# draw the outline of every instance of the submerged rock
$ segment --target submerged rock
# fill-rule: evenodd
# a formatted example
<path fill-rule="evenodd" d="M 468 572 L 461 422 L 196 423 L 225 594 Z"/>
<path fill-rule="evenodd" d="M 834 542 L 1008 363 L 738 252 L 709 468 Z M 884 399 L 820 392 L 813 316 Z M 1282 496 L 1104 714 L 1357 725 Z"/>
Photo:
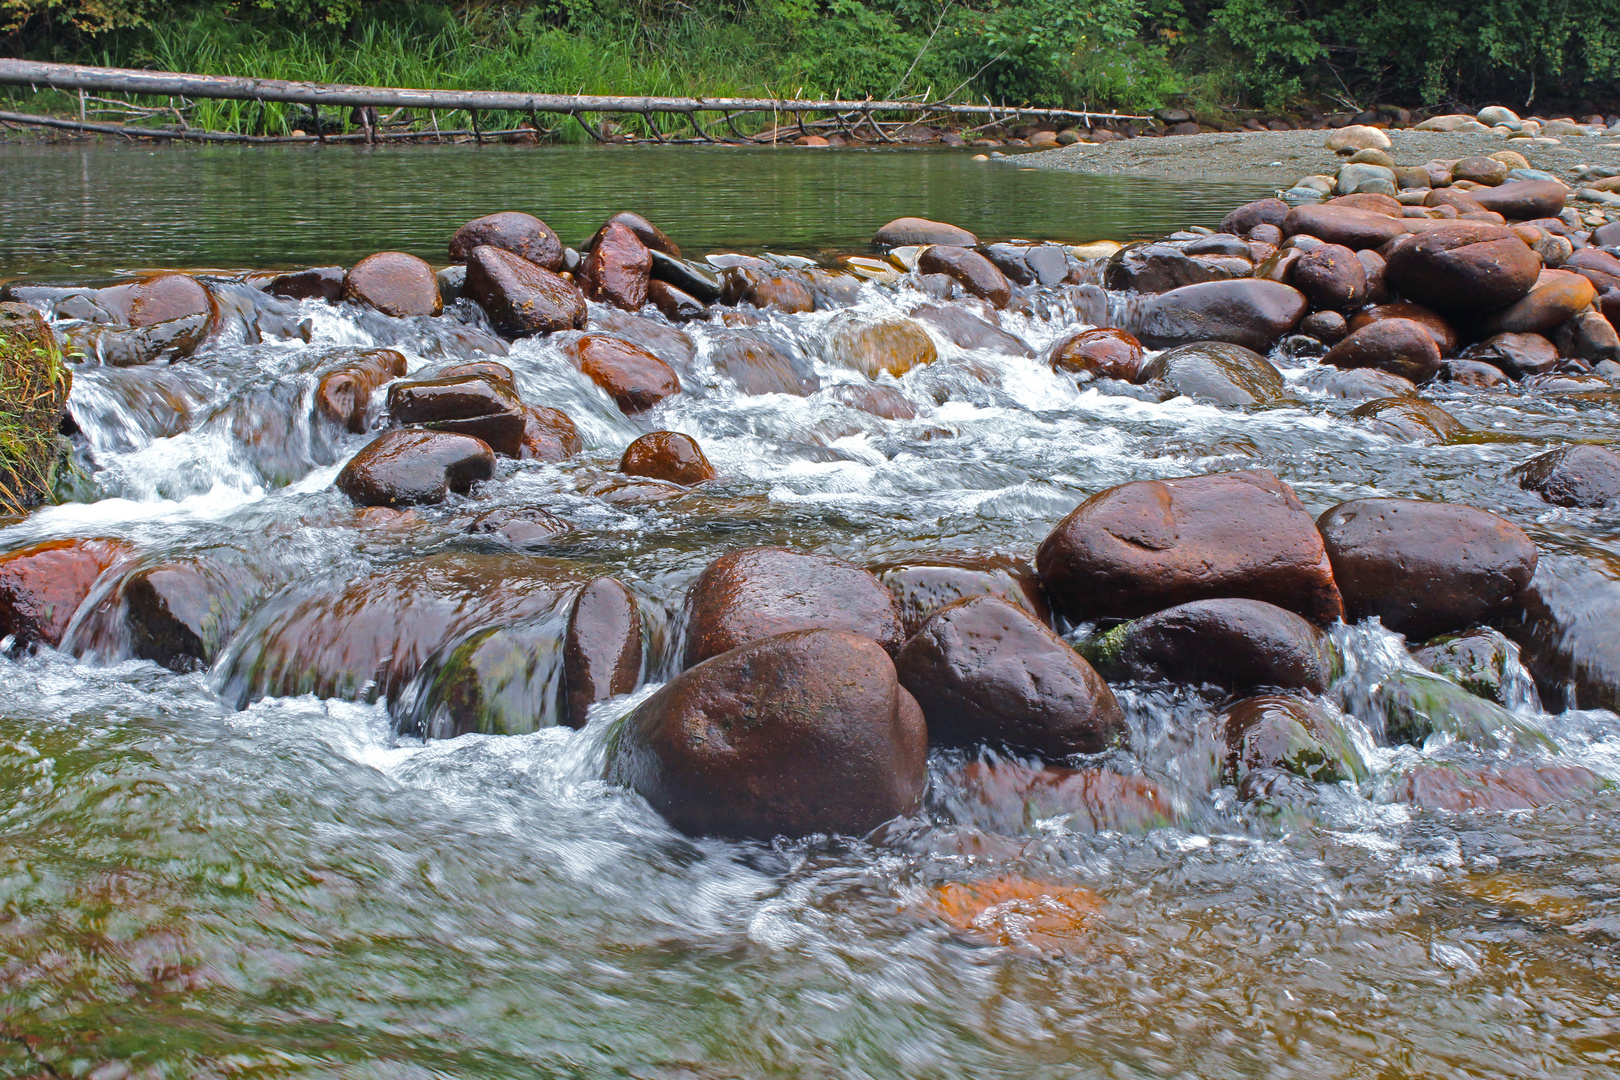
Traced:
<path fill-rule="evenodd" d="M 931 742 L 947 746 L 992 745 L 1053 759 L 1101 751 L 1125 737 L 1125 718 L 1111 691 L 1092 667 L 1049 629 L 1022 608 L 995 596 L 983 595 L 960 600 L 936 612 L 901 649 L 895 662 L 900 681 L 921 704 Z"/>
<path fill-rule="evenodd" d="M 857 371 L 872 380 L 886 374 L 898 377 L 915 367 L 932 363 L 938 356 L 932 340 L 920 324 L 910 319 L 864 319 L 849 315 L 839 315 L 825 330 L 822 340 L 824 355 L 829 362 Z"/>
<path fill-rule="evenodd" d="M 1302 698 L 1280 695 L 1267 695 L 1246 699 L 1227 708 L 1216 720 L 1226 749 L 1225 767 L 1227 782 L 1239 785 L 1250 772 L 1278 769 L 1321 783 L 1359 782 L 1368 776 L 1367 766 L 1341 723 L 1319 706 Z"/>
<path fill-rule="evenodd" d="M 43 644 L 54 648 L 60 645 L 77 608 L 86 600 L 99 577 L 132 548 L 126 541 L 106 539 L 70 539 L 39 542 L 0 556 L 0 638 L 12 637 L 16 646 Z"/>
<path fill-rule="evenodd" d="M 1286 387 L 1281 373 L 1263 356 L 1243 346 L 1214 341 L 1186 345 L 1165 351 L 1145 366 L 1140 373 L 1140 382 L 1162 384 L 1178 395 L 1225 405 L 1251 405 L 1274 404 L 1287 398 Z"/>
<path fill-rule="evenodd" d="M 640 681 L 643 655 L 642 620 L 638 603 L 621 582 L 605 577 L 593 580 L 577 595 L 570 613 L 564 648 L 564 681 L 567 702 L 563 722 L 574 728 L 584 727 L 592 704 L 633 691 Z"/>
<path fill-rule="evenodd" d="M 1620 505 L 1620 455 L 1602 447 L 1582 444 L 1560 448 L 1536 457 L 1513 471 L 1521 487 L 1536 492 L 1553 505 L 1572 507 L 1606 507 Z"/>
<path fill-rule="evenodd" d="M 362 434 L 369 430 L 367 418 L 372 392 L 391 380 L 406 375 L 407 365 L 404 355 L 390 348 L 361 351 L 353 359 L 319 372 L 315 394 L 315 407 L 317 414 L 355 434 Z"/>
<path fill-rule="evenodd" d="M 675 827 L 689 834 L 764 839 L 825 833 L 862 834 L 919 806 L 926 779 L 926 730 L 919 706 L 898 683 L 890 656 L 871 640 L 855 634 L 829 630 L 805 630 L 768 637 L 719 654 L 677 676 L 625 718 L 611 744 L 607 779 L 637 791 Z"/>
<path fill-rule="evenodd" d="M 688 667 L 753 640 L 797 630 L 820 629 L 847 631 L 866 636 L 894 654 L 903 644 L 902 628 L 890 591 L 871 573 L 835 557 L 763 547 L 738 550 L 714 560 L 693 583 L 686 597 L 687 635 L 683 663 Z"/>
<path fill-rule="evenodd" d="M 1444 443 L 1456 438 L 1467 430 L 1455 417 L 1432 403 L 1414 396 L 1400 396 L 1372 400 L 1354 409 L 1349 415 L 1374 432 L 1391 438 L 1414 443 Z"/>
<path fill-rule="evenodd" d="M 1096 378 L 1116 379 L 1133 383 L 1141 379 L 1144 359 L 1141 343 L 1126 331 L 1110 328 L 1091 328 L 1061 339 L 1049 349 L 1048 360 L 1055 370 Z"/>
<path fill-rule="evenodd" d="M 1389 797 L 1394 801 L 1454 812 L 1526 810 L 1595 794 L 1609 786 L 1607 781 L 1581 765 L 1504 765 L 1480 767 L 1440 763 L 1418 765 L 1401 776 L 1392 786 Z"/>
<path fill-rule="evenodd" d="M 1085 833 L 1114 832 L 1139 833 L 1174 824 L 1179 816 L 1168 793 L 1148 777 L 1126 775 L 1102 769 L 1078 769 L 1050 766 L 1037 769 L 1014 761 L 980 761 L 965 766 L 958 779 L 964 816 L 980 827 L 1012 836 L 1030 830 L 1034 822 L 1060 818 L 1065 829 Z"/>
<path fill-rule="evenodd" d="M 1397 671 L 1383 679 L 1372 694 L 1372 706 L 1382 715 L 1386 737 L 1393 744 L 1407 743 L 1421 747 L 1431 735 L 1440 734 L 1484 750 L 1518 749 L 1556 752 L 1557 746 L 1544 732 L 1492 701 L 1476 695 L 1460 685 L 1438 675 L 1409 671 Z"/>
<path fill-rule="evenodd" d="M 1428 669 L 1455 682 L 1470 693 L 1510 708 L 1514 706 L 1516 676 L 1522 678 L 1518 671 L 1518 651 L 1511 641 L 1499 631 L 1488 628 L 1476 628 L 1462 633 L 1442 636 L 1413 651 L 1413 658 Z"/>
<path fill-rule="evenodd" d="M 642 347 L 609 334 L 588 333 L 567 347 L 566 352 L 584 374 L 609 395 L 624 413 L 635 416 L 683 390 L 678 374 L 670 365 Z"/>
<path fill-rule="evenodd" d="M 1343 609 L 1320 534 L 1291 489 L 1269 472 L 1258 470 L 1155 481 L 1138 481 L 1110 488 L 1088 499 L 1056 526 L 1037 551 L 1037 567 L 1054 610 L 1070 620 L 1138 617 L 1177 604 L 1222 596 L 1263 600 L 1294 611 L 1320 624 L 1337 620 Z"/>

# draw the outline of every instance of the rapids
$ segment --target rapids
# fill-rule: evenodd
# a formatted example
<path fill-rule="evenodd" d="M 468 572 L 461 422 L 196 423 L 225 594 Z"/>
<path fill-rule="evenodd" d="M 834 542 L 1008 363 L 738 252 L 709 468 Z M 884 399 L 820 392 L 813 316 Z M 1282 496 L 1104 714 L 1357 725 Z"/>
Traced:
<path fill-rule="evenodd" d="M 1529 531 L 1547 558 L 1620 557 L 1620 513 L 1552 508 L 1506 476 L 1540 448 L 1613 432 L 1615 405 L 1546 395 L 1430 390 L 1474 435 L 1448 445 L 1408 445 L 1346 420 L 1356 402 L 1321 398 L 1299 383 L 1311 364 L 1275 352 L 1296 403 L 1262 410 L 1103 395 L 1033 359 L 935 341 L 940 358 L 894 380 L 918 416 L 889 421 L 838 404 L 827 388 L 863 377 L 826 359 L 822 345 L 836 311 L 766 315 L 755 328 L 816 371 L 820 393 L 746 396 L 712 363 L 724 326 L 696 323 L 684 392 L 632 419 L 543 338 L 512 343 L 506 356 L 525 400 L 565 411 L 587 449 L 561 464 L 501 460 L 496 481 L 389 525 L 363 521 L 331 482 L 370 437 L 312 425 L 313 373 L 337 347 L 393 347 L 417 373 L 492 347 L 481 311 L 462 302 L 441 319 L 394 319 L 349 305 L 274 300 L 232 272 L 215 273 L 224 326 L 190 358 L 168 366 L 79 368 L 70 405 L 83 478 L 75 497 L 0 530 L 0 551 L 67 536 L 126 539 L 135 564 L 206 553 L 254 594 L 208 668 L 179 674 L 128 656 L 115 568 L 75 615 L 63 646 L 0 661 L 0 1074 L 17 1076 L 582 1077 L 1586 1077 L 1611 1073 L 1620 1054 L 1620 807 L 1611 788 L 1523 813 L 1449 813 L 1393 801 L 1393 778 L 1417 764 L 1575 764 L 1620 781 L 1620 719 L 1606 710 L 1547 712 L 1522 667 L 1508 672 L 1512 713 L 1551 743 L 1483 750 L 1438 734 L 1420 748 L 1382 745 L 1377 693 L 1395 672 L 1421 672 L 1396 635 L 1369 623 L 1334 631 L 1345 669 L 1324 700 L 1347 717 L 1371 777 L 1246 803 L 1220 781 L 1210 698 L 1188 689 L 1120 687 L 1132 738 L 1109 768 L 1156 783 L 1162 802 L 1125 798 L 1104 822 L 982 793 L 960 753 L 935 753 L 925 810 L 870 835 L 761 845 L 686 838 L 602 776 L 612 724 L 679 669 L 681 595 L 708 561 L 739 545 L 778 544 L 870 564 L 966 553 L 1031 556 L 1052 525 L 1087 495 L 1127 480 L 1263 467 L 1290 484 L 1313 515 L 1349 497 L 1445 499 L 1498 511 Z M 646 685 L 594 708 L 588 727 L 430 740 L 437 653 L 401 687 L 355 686 L 329 697 L 267 693 L 268 646 L 299 600 L 425 558 L 481 549 L 464 528 L 472 512 L 542 506 L 574 527 L 538 553 L 582 576 L 618 576 L 648 615 Z M 693 435 L 721 478 L 675 500 L 616 501 L 610 480 L 626 443 L 656 428 Z M 964 886 L 1027 878 L 1051 885 L 1068 907 L 972 924 L 954 908 Z M 1080 323 L 1072 305 L 1050 302 L 1000 321 L 1038 353 Z M 863 316 L 906 316 L 925 296 L 867 282 L 852 305 Z M 549 694 L 561 659 L 544 652 Z"/>

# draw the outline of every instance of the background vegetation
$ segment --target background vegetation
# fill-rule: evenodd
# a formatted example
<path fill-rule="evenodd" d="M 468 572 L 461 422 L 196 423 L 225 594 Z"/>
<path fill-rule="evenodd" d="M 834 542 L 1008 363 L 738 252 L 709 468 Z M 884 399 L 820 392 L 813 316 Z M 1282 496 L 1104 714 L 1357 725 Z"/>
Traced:
<path fill-rule="evenodd" d="M 996 101 L 1147 110 L 1182 102 L 1197 113 L 1232 108 L 1282 109 L 1306 99 L 1341 108 L 1496 101 L 1519 107 L 1589 100 L 1612 106 L 1620 91 L 1620 4 L 1610 0 L 1472 0 L 1467 4 L 1412 0 L 518 0 L 512 3 L 425 3 L 403 0 L 0 0 L 0 47 L 10 55 L 174 70 L 360 83 L 572 93 L 735 94 L 872 97 L 949 92 Z M 248 105 L 217 103 L 193 121 L 212 127 L 244 126 Z"/>

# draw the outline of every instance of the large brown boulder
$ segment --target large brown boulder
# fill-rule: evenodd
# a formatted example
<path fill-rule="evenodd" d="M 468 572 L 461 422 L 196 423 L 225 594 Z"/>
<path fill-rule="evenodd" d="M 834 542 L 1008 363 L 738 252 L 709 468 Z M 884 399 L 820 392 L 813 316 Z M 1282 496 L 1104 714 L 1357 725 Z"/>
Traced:
<path fill-rule="evenodd" d="M 1413 236 L 1397 245 L 1389 255 L 1385 275 L 1386 283 L 1411 301 L 1443 313 L 1478 314 L 1506 306 L 1526 295 L 1535 285 L 1541 269 L 1541 259 L 1509 228 L 1483 223 L 1457 221 Z"/>
<path fill-rule="evenodd" d="M 1104 490 L 1084 502 L 1058 524 L 1037 550 L 1037 567 L 1054 611 L 1072 620 L 1139 617 L 1178 604 L 1223 596 L 1265 600 L 1323 624 L 1340 618 L 1343 609 L 1333 574 L 1314 523 L 1289 487 L 1270 472 L 1257 470 L 1164 480 L 1137 481 Z"/>
<path fill-rule="evenodd" d="M 978 244 L 978 239 L 973 233 L 950 224 L 916 217 L 903 217 L 894 220 L 881 227 L 873 237 L 872 244 L 879 247 L 899 247 L 932 244 L 942 244 L 963 247 L 972 247 Z"/>
<path fill-rule="evenodd" d="M 1553 505 L 1572 507 L 1608 507 L 1620 505 L 1620 455 L 1603 447 L 1583 444 L 1563 447 L 1537 456 L 1514 471 L 1521 487 L 1536 492 Z"/>
<path fill-rule="evenodd" d="M 1407 379 L 1416 384 L 1426 382 L 1439 372 L 1441 365 L 1440 351 L 1428 329 L 1413 320 L 1392 318 L 1374 321 L 1355 331 L 1328 351 L 1323 358 L 1324 363 L 1343 368 L 1375 368 Z"/>
<path fill-rule="evenodd" d="M 1556 346 L 1544 335 L 1533 333 L 1500 333 L 1469 347 L 1463 354 L 1465 358 L 1493 365 L 1515 378 L 1551 373 L 1559 366 L 1559 358 Z"/>
<path fill-rule="evenodd" d="M 443 310 L 437 279 L 430 265 L 417 257 L 401 252 L 381 252 L 363 258 L 346 273 L 342 298 L 365 304 L 387 315 L 397 317 L 438 315 Z"/>
<path fill-rule="evenodd" d="M 586 257 L 580 271 L 580 280 L 586 295 L 591 299 L 630 311 L 636 311 L 646 303 L 652 258 L 647 248 L 627 226 L 617 221 L 610 221 L 598 233 L 591 251 Z"/>
<path fill-rule="evenodd" d="M 267 293 L 287 299 L 296 300 L 316 299 L 335 304 L 341 297 L 345 273 L 344 267 L 333 265 L 310 268 L 278 275 L 264 288 Z"/>
<path fill-rule="evenodd" d="M 553 272 L 562 269 L 564 256 L 562 243 L 555 232 L 541 220 L 527 213 L 506 211 L 477 218 L 461 226 L 450 240 L 448 254 L 452 263 L 463 263 L 468 261 L 474 249 L 480 246 L 488 246 L 509 252 L 528 262 Z"/>
<path fill-rule="evenodd" d="M 564 647 L 565 724 L 578 729 L 586 724 L 590 705 L 632 691 L 640 681 L 643 660 L 642 621 L 638 603 L 621 582 L 605 576 L 589 582 L 576 597 L 569 618 Z"/>
<path fill-rule="evenodd" d="M 85 601 L 100 575 L 131 549 L 125 541 L 102 539 L 69 539 L 39 542 L 0 556 L 0 638 L 11 636 L 18 647 L 37 644 L 59 646 L 78 607 Z"/>
<path fill-rule="evenodd" d="M 1126 331 L 1112 328 L 1093 328 L 1080 331 L 1059 340 L 1049 350 L 1048 359 L 1055 370 L 1097 378 L 1117 379 L 1127 382 L 1137 382 L 1143 365 L 1143 350 L 1139 341 Z"/>
<path fill-rule="evenodd" d="M 863 834 L 919 806 L 926 779 L 926 730 L 920 708 L 898 682 L 891 658 L 871 640 L 845 631 L 807 630 L 760 639 L 712 658 L 675 677 L 623 720 L 608 763 L 608 781 L 635 789 L 676 828 L 689 834 L 765 839 L 826 833 Z"/>
<path fill-rule="evenodd" d="M 670 365 L 642 347 L 610 334 L 588 333 L 569 345 L 565 350 L 581 371 L 609 395 L 624 413 L 632 415 L 645 411 L 669 397 L 681 392 L 682 386 L 678 375 Z"/>
<path fill-rule="evenodd" d="M 1252 693 L 1265 688 L 1323 693 L 1332 677 L 1332 654 L 1326 635 L 1313 624 L 1293 612 L 1259 600 L 1224 598 L 1181 604 L 1111 630 L 1097 645 L 1097 662 L 1110 677 L 1163 680 L 1196 685 L 1214 685 L 1236 693 Z"/>
<path fill-rule="evenodd" d="M 1162 384 L 1175 394 L 1226 405 L 1251 405 L 1274 404 L 1287 398 L 1286 384 L 1280 372 L 1265 357 L 1243 346 L 1216 341 L 1189 344 L 1163 352 L 1141 370 L 1139 382 Z"/>
<path fill-rule="evenodd" d="M 584 295 L 578 287 L 563 277 L 507 251 L 487 245 L 479 245 L 468 254 L 466 294 L 486 310 L 498 330 L 512 337 L 522 337 L 584 327 L 587 315 Z"/>
<path fill-rule="evenodd" d="M 901 620 L 905 637 L 913 636 L 935 612 L 960 600 L 979 595 L 991 595 L 1019 606 L 1043 624 L 1050 624 L 1050 613 L 1033 567 L 1020 559 L 1003 556 L 916 556 L 907 560 L 874 566 L 870 569 L 892 592 Z"/>
<path fill-rule="evenodd" d="M 1304 253 L 1294 266 L 1292 284 L 1304 294 L 1316 308 L 1350 313 L 1366 304 L 1368 293 L 1368 276 L 1366 268 L 1354 250 L 1338 244 L 1325 244 L 1320 247 Z"/>
<path fill-rule="evenodd" d="M 579 453 L 583 446 L 577 427 L 567 415 L 559 410 L 543 406 L 523 405 L 524 428 L 519 456 L 521 460 L 560 461 Z"/>
<path fill-rule="evenodd" d="M 1096 753 L 1121 740 L 1127 732 L 1123 713 L 1104 681 L 1084 659 L 1027 611 L 998 597 L 983 595 L 963 599 L 940 610 L 903 646 L 894 663 L 901 683 L 921 704 L 931 742 L 946 746 L 990 745 L 1056 759 L 1079 753 Z"/>
<path fill-rule="evenodd" d="M 498 454 L 515 458 L 521 456 L 528 417 L 511 385 L 482 374 L 453 375 L 427 380 L 398 382 L 390 387 L 387 400 L 389 413 L 399 424 L 424 426 L 432 429 L 475 437 L 486 443 Z"/>
<path fill-rule="evenodd" d="M 1471 507 L 1425 501 L 1375 498 L 1348 501 L 1325 512 L 1318 523 L 1350 622 L 1376 616 L 1390 629 L 1418 640 L 1467 628 L 1486 618 L 1510 610 L 1519 594 L 1529 584 L 1537 563 L 1537 547 L 1520 528 L 1497 515 Z"/>
<path fill-rule="evenodd" d="M 1242 205 L 1228 213 L 1219 226 L 1219 232 L 1245 236 L 1258 225 L 1269 225 L 1281 228 L 1286 220 L 1290 208 L 1282 199 L 1268 198 Z"/>
<path fill-rule="evenodd" d="M 1300 322 L 1309 306 L 1305 296 L 1292 287 L 1271 280 L 1241 279 L 1197 284 L 1171 290 L 1147 301 L 1140 311 L 1135 333 L 1145 346 L 1156 349 L 1202 341 L 1223 341 L 1263 352 Z"/>
<path fill-rule="evenodd" d="M 1252 276 L 1254 266 L 1249 258 L 1231 255 L 1195 255 L 1179 244 L 1160 242 L 1131 244 L 1111 256 L 1103 272 L 1104 283 L 1111 290 L 1150 293 L 1160 293 L 1186 285 Z"/>
<path fill-rule="evenodd" d="M 1425 327 L 1433 338 L 1443 357 L 1451 355 L 1455 351 L 1458 341 L 1457 331 L 1446 319 L 1435 312 L 1418 304 L 1403 302 L 1376 304 L 1363 309 L 1350 316 L 1348 320 L 1348 329 L 1352 332 L 1359 330 L 1373 322 L 1388 319 L 1404 319 L 1417 322 Z"/>
<path fill-rule="evenodd" d="M 260 565 L 244 566 L 239 553 L 203 551 L 135 567 L 101 603 L 111 610 L 122 606 L 122 629 L 116 645 L 94 633 L 81 638 L 77 645 L 94 653 L 126 655 L 148 660 L 175 671 L 186 672 L 208 667 L 225 649 L 248 612 L 277 578 L 277 570 Z"/>
<path fill-rule="evenodd" d="M 764 547 L 736 550 L 713 561 L 691 586 L 684 603 L 688 629 L 683 662 L 688 667 L 750 641 L 804 628 L 848 631 L 868 637 L 893 654 L 904 642 L 900 620 L 890 591 L 869 572 L 835 557 Z"/>
<path fill-rule="evenodd" d="M 658 431 L 644 435 L 632 442 L 621 457 L 619 471 L 628 475 L 649 477 L 688 486 L 714 479 L 717 474 L 695 440 L 686 434 L 670 431 Z"/>
<path fill-rule="evenodd" d="M 336 477 L 335 486 L 358 505 L 395 507 L 442 502 L 451 490 L 465 494 L 475 482 L 494 477 L 495 454 L 484 441 L 467 435 L 411 429 L 396 429 L 385 432 L 354 456 Z"/>
<path fill-rule="evenodd" d="M 1283 225 L 1285 236 L 1304 234 L 1353 250 L 1377 249 L 1408 232 L 1404 219 L 1376 211 L 1343 205 L 1301 205 L 1290 210 Z"/>
<path fill-rule="evenodd" d="M 1525 221 L 1540 218 L 1556 217 L 1562 211 L 1571 192 L 1567 186 L 1557 180 L 1527 180 L 1505 183 L 1494 187 L 1477 189 L 1470 192 L 1468 197 L 1485 210 L 1502 214 L 1507 219 Z"/>
<path fill-rule="evenodd" d="M 630 230 L 642 244 L 651 251 L 656 251 L 677 259 L 681 256 L 681 251 L 677 244 L 661 230 L 639 214 L 627 211 L 621 211 L 612 215 L 593 238 L 587 246 L 592 249 L 601 237 L 609 224 L 619 224 Z"/>
<path fill-rule="evenodd" d="M 925 248 L 918 259 L 917 270 L 919 274 L 942 274 L 957 282 L 968 294 L 986 300 L 998 308 L 1005 307 L 1011 297 L 1011 284 L 1003 273 L 984 256 L 968 248 L 950 245 L 937 244 Z"/>

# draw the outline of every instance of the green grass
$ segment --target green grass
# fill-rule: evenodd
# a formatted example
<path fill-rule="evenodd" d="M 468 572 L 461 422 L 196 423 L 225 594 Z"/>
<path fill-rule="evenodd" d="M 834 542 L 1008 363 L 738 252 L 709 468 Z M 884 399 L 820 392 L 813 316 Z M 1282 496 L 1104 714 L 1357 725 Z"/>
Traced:
<path fill-rule="evenodd" d="M 782 46 L 769 19 L 749 23 L 698 14 L 658 28 L 603 21 L 570 31 L 500 15 L 474 21 L 417 9 L 410 16 L 364 15 L 343 33 L 318 23 L 302 28 L 229 19 L 217 12 L 199 11 L 169 23 L 107 36 L 94 50 L 78 50 L 74 62 L 198 73 L 383 86 L 570 94 L 654 96 L 821 96 L 834 92 L 808 58 Z M 285 134 L 307 122 L 308 113 L 296 106 L 198 100 L 188 115 L 188 124 L 212 130 Z M 13 106 L 65 115 L 76 111 L 77 100 L 66 94 L 13 92 Z M 539 119 L 569 141 L 586 141 L 588 136 L 574 120 L 542 115 Z M 515 125 L 528 118 L 504 112 L 480 115 L 484 129 Z M 441 128 L 469 128 L 468 114 L 443 110 L 436 119 Z M 659 124 L 668 135 L 691 136 L 686 120 L 670 116 Z M 735 121 L 745 131 L 769 124 L 769 117 L 743 115 Z M 646 133 L 638 117 L 619 117 L 622 128 Z M 347 120 L 347 109 L 326 121 Z"/>
<path fill-rule="evenodd" d="M 27 507 L 51 496 L 62 455 L 58 435 L 58 426 L 72 380 L 47 329 L 42 336 L 9 314 L 0 325 L 0 515 L 23 514 Z"/>

